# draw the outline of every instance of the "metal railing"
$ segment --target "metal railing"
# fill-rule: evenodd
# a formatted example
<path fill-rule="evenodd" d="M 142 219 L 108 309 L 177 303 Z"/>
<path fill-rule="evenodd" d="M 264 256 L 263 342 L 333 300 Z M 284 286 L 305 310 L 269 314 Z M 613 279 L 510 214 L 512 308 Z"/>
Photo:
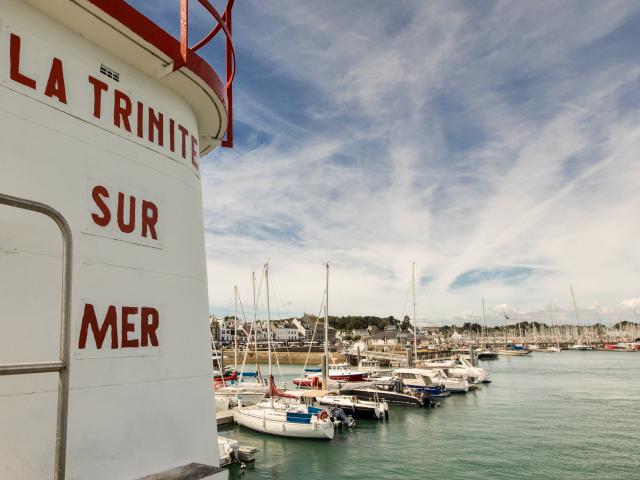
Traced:
<path fill-rule="evenodd" d="M 172 67 L 173 71 L 180 69 L 187 63 L 188 55 L 195 52 L 209 42 L 221 31 L 225 34 L 226 40 L 225 44 L 226 54 L 226 86 L 228 125 L 226 135 L 221 145 L 229 148 L 233 148 L 233 92 L 232 87 L 236 71 L 236 53 L 232 37 L 232 11 L 235 0 L 228 0 L 223 13 L 219 13 L 209 0 L 198 0 L 201 5 L 208 11 L 217 23 L 209 33 L 193 46 L 189 48 L 189 0 L 180 0 L 180 58 L 174 60 Z"/>
<path fill-rule="evenodd" d="M 59 373 L 57 408 L 55 456 L 54 461 L 54 480 L 64 480 L 66 471 L 66 448 L 68 415 L 69 393 L 71 318 L 71 293 L 72 277 L 73 243 L 70 227 L 62 215 L 56 210 L 43 203 L 11 196 L 0 193 L 0 205 L 4 205 L 43 214 L 53 220 L 60 229 L 63 239 L 62 263 L 63 263 L 60 343 L 60 359 L 56 361 L 0 365 L 0 376 L 38 373 L 55 372 Z"/>

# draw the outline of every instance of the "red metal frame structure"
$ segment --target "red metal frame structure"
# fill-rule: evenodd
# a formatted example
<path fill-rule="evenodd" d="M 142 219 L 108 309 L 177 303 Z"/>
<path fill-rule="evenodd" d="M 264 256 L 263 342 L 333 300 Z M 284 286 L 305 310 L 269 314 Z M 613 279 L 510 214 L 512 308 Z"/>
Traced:
<path fill-rule="evenodd" d="M 217 23 L 209 33 L 192 47 L 188 46 L 188 14 L 189 0 L 180 0 L 180 42 L 128 4 L 123 0 L 88 0 L 93 4 L 126 26 L 130 28 L 146 40 L 153 44 L 174 60 L 172 67 L 173 71 L 185 67 L 191 70 L 206 82 L 218 95 L 227 108 L 228 124 L 226 134 L 220 145 L 231 148 L 233 144 L 233 124 L 232 85 L 236 69 L 236 54 L 231 34 L 232 24 L 232 10 L 235 0 L 228 0 L 224 11 L 221 15 L 208 0 L 197 0 L 201 5 L 210 13 Z M 226 84 L 222 85 L 219 78 L 207 62 L 197 55 L 196 51 L 213 39 L 222 30 L 226 37 Z"/>
<path fill-rule="evenodd" d="M 189 47 L 189 0 L 181 0 L 180 39 L 180 59 L 175 59 L 173 67 L 174 71 L 187 64 L 190 55 L 195 52 L 210 41 L 222 30 L 226 37 L 226 86 L 225 84 L 227 102 L 228 125 L 225 139 L 223 139 L 221 145 L 229 148 L 233 147 L 233 96 L 232 85 L 236 69 L 236 54 L 232 39 L 232 9 L 234 4 L 234 0 L 228 0 L 222 16 L 208 0 L 198 0 L 201 5 L 215 18 L 216 24 L 210 32 L 197 43 L 193 47 Z"/>

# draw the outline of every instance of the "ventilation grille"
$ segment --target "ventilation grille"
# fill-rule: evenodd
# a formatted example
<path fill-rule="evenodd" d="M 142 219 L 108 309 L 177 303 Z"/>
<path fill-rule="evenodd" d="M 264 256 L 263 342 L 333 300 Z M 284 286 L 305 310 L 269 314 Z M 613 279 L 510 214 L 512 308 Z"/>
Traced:
<path fill-rule="evenodd" d="M 119 82 L 119 73 L 108 67 L 103 64 L 101 64 L 100 69 L 100 73 L 118 82 Z"/>

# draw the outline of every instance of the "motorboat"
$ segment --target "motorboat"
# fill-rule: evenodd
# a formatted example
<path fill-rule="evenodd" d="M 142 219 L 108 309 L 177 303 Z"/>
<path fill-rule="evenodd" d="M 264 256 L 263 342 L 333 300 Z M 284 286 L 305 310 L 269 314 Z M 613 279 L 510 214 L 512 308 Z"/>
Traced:
<path fill-rule="evenodd" d="M 357 382 L 366 381 L 368 377 L 368 372 L 359 370 L 353 370 L 351 366 L 347 363 L 342 363 L 338 364 L 332 364 L 329 368 L 328 374 L 329 380 L 344 382 Z M 326 386 L 322 385 L 322 374 L 320 368 L 306 368 L 303 377 L 294 379 L 293 383 L 298 386 L 314 388 L 331 388 L 337 385 L 330 385 Z"/>
<path fill-rule="evenodd" d="M 577 343 L 568 347 L 569 350 L 577 350 L 581 351 L 594 350 L 594 346 L 586 345 L 581 343 Z"/>
<path fill-rule="evenodd" d="M 240 445 L 239 441 L 218 435 L 217 439 L 218 443 L 218 447 L 219 463 L 222 468 L 230 465 L 235 462 L 246 463 L 255 461 L 255 454 L 259 451 L 254 447 Z"/>
<path fill-rule="evenodd" d="M 367 359 L 363 358 L 358 363 L 358 370 L 362 371 L 367 373 L 369 378 L 381 376 L 381 375 L 390 373 L 390 369 L 384 369 L 380 367 L 380 362 L 376 360 Z"/>
<path fill-rule="evenodd" d="M 353 369 L 350 364 L 346 363 L 337 363 L 329 365 L 329 378 L 332 380 L 336 380 L 346 382 L 352 382 L 365 381 L 369 375 L 367 371 Z"/>
<path fill-rule="evenodd" d="M 447 373 L 448 369 L 435 368 L 433 369 L 429 369 L 439 374 L 439 378 L 441 379 L 447 391 L 454 393 L 467 393 L 473 386 L 475 389 L 475 385 L 471 384 L 465 376 L 461 377 L 449 376 Z"/>
<path fill-rule="evenodd" d="M 354 395 L 363 400 L 383 401 L 389 404 L 413 406 L 421 407 L 428 406 L 435 406 L 436 402 L 431 400 L 431 396 L 428 393 L 412 391 L 404 388 L 401 382 L 397 382 L 397 386 L 392 382 L 381 384 L 374 384 L 367 386 L 348 387 L 340 392 L 346 395 Z"/>
<path fill-rule="evenodd" d="M 482 349 L 484 350 L 480 350 L 477 354 L 477 358 L 480 360 L 493 360 L 498 358 L 498 354 L 496 351 L 489 349 Z"/>
<path fill-rule="evenodd" d="M 471 383 L 486 383 L 490 382 L 489 376 L 485 369 L 481 367 L 477 367 L 472 364 L 469 358 L 465 358 L 464 356 L 457 355 L 451 358 L 435 359 L 427 360 L 420 362 L 419 366 L 427 368 L 435 368 L 444 369 L 449 377 L 461 378 L 466 379 Z"/>
<path fill-rule="evenodd" d="M 401 368 L 393 371 L 391 378 L 393 380 L 401 380 L 404 387 L 418 392 L 427 393 L 434 397 L 446 396 L 446 390 L 443 379 L 440 373 L 433 370 L 417 368 Z"/>
<path fill-rule="evenodd" d="M 561 351 L 560 347 L 556 346 L 549 346 L 544 349 L 538 350 L 541 352 L 553 353 L 557 353 L 561 352 Z"/>
<path fill-rule="evenodd" d="M 323 406 L 332 407 L 339 407 L 347 414 L 349 414 L 356 418 L 372 418 L 382 420 L 389 417 L 389 409 L 387 401 L 373 400 L 362 400 L 355 395 L 351 395 L 334 392 L 329 392 L 318 398 L 318 403 Z"/>
<path fill-rule="evenodd" d="M 531 351 L 525 347 L 517 345 L 509 345 L 498 349 L 498 355 L 515 356 L 527 356 L 531 354 Z"/>

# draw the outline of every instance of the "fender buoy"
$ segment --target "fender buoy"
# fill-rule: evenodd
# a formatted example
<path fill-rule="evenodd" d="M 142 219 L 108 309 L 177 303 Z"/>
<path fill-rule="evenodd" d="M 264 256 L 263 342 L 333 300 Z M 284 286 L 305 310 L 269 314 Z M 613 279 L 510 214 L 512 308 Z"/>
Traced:
<path fill-rule="evenodd" d="M 329 415 L 327 411 L 326 410 L 322 410 L 318 415 L 319 420 L 324 421 L 325 421 L 328 419 Z"/>

